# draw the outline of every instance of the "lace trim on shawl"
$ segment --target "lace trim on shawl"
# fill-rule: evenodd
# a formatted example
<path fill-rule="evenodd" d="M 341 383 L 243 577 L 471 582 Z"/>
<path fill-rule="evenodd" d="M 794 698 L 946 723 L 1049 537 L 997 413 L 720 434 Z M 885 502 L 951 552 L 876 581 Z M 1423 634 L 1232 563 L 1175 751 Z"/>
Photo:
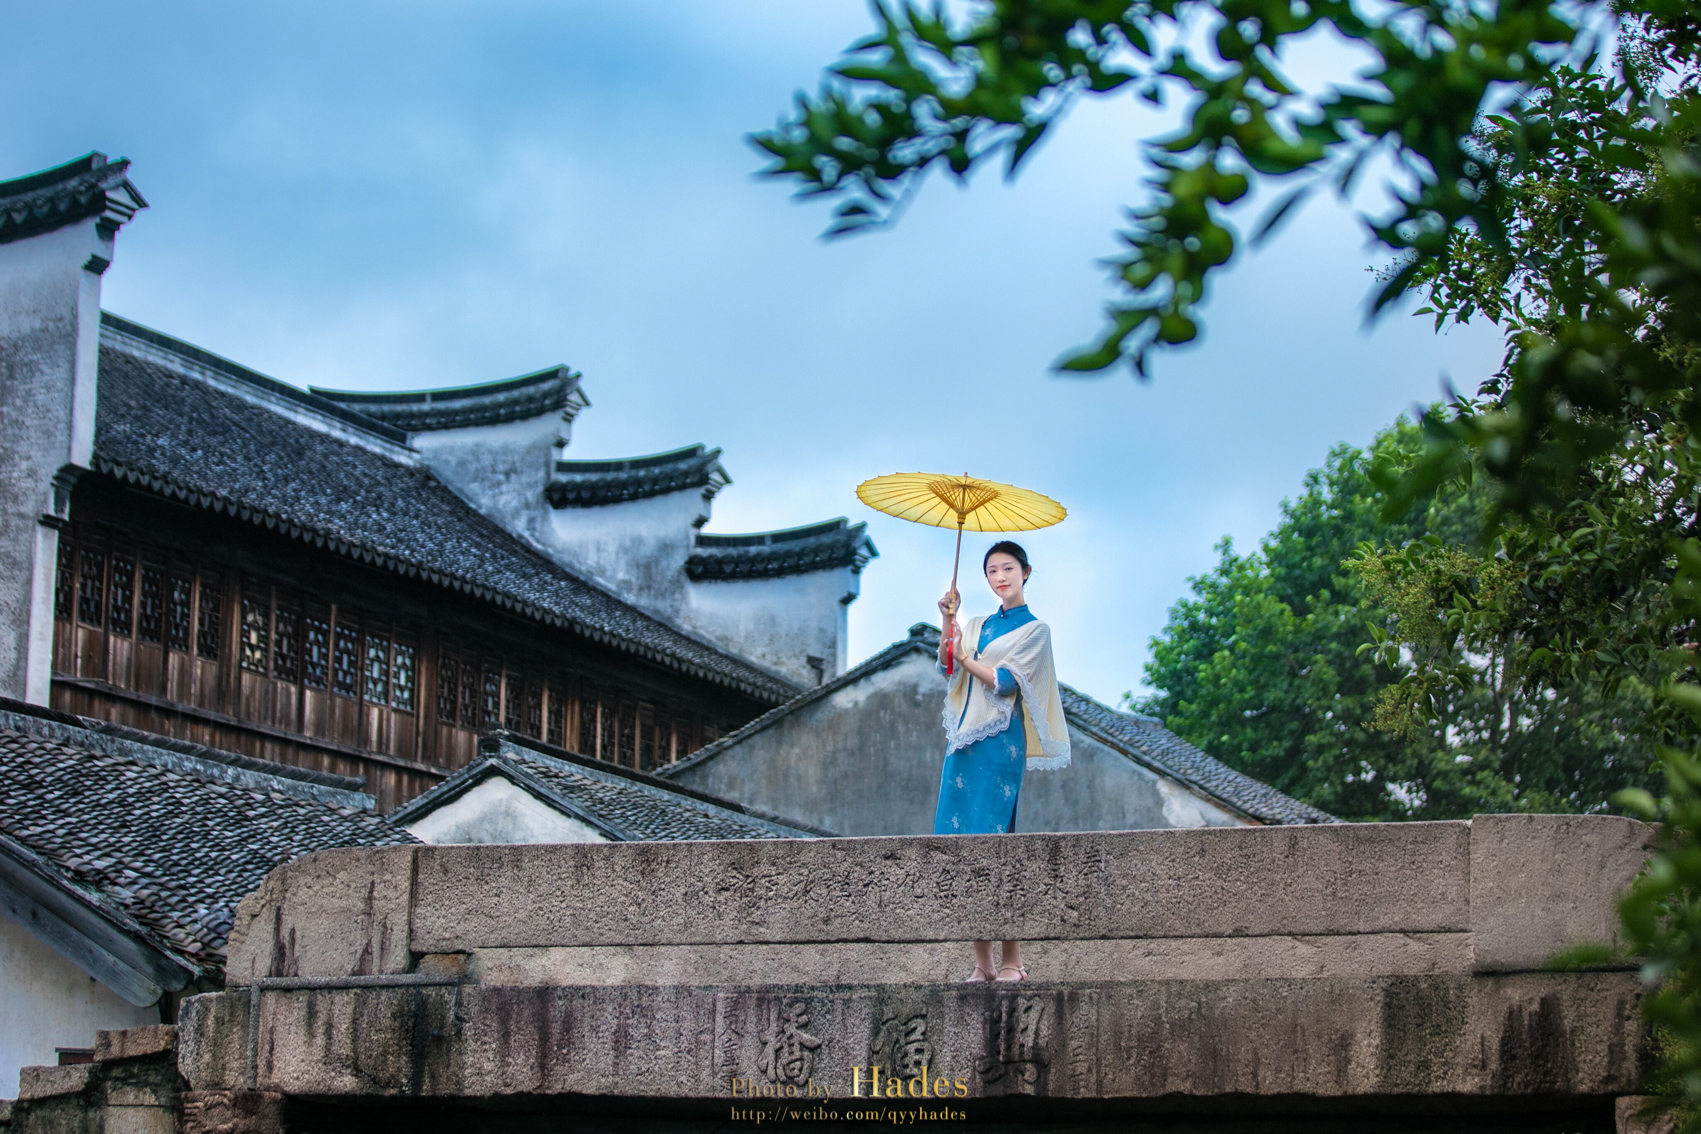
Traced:
<path fill-rule="evenodd" d="M 998 734 L 1011 727 L 1017 694 L 1001 695 L 982 689 L 983 694 L 994 700 L 998 716 L 960 734 L 953 716 L 951 701 L 948 697 L 942 711 L 942 718 L 947 740 L 946 755 Z M 1060 739 L 1047 736 L 1041 722 L 1031 711 L 1025 715 L 1034 721 L 1035 732 L 1039 736 L 1043 756 L 1026 756 L 1026 769 L 1035 771 L 1058 770 L 1071 766 L 1072 747 L 1066 735 Z M 1009 672 L 1018 684 L 1018 693 L 1030 707 L 1035 703 L 1031 682 L 1014 668 L 1000 667 Z M 977 679 L 965 672 L 965 678 L 970 684 L 969 698 L 973 696 Z"/>
<path fill-rule="evenodd" d="M 947 742 L 947 754 L 999 734 L 1011 726 L 1015 703 L 1015 693 L 998 698 L 1002 703 L 997 705 L 998 716 L 963 733 L 959 733 L 952 719 L 952 704 L 947 700 L 942 713 Z M 968 679 L 971 683 L 976 680 L 971 674 Z"/>
<path fill-rule="evenodd" d="M 1035 731 L 1041 741 L 1042 756 L 1027 756 L 1025 769 L 1036 771 L 1061 769 L 1069 766 L 1072 758 L 1072 747 L 1066 733 L 1061 739 L 1048 737 L 1043 726 L 1044 714 L 1035 714 L 1030 711 L 1026 716 L 1033 721 Z M 1025 703 L 1032 705 L 1035 699 L 1032 695 L 1031 684 L 1024 675 L 1014 669 L 1008 670 L 1016 680 Z"/>

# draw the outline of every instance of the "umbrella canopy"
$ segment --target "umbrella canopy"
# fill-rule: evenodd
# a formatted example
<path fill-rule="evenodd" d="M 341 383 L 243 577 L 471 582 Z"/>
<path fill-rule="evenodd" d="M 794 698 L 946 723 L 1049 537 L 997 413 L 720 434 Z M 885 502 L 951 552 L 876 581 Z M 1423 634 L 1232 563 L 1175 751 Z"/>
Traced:
<path fill-rule="evenodd" d="M 868 506 L 896 517 L 918 523 L 977 532 L 1008 532 L 1030 530 L 1054 525 L 1066 518 L 1067 510 L 1055 500 L 1034 491 L 976 477 L 923 473 L 895 473 L 871 479 L 857 486 L 857 496 Z"/>
<path fill-rule="evenodd" d="M 1033 491 L 964 474 L 896 473 L 867 480 L 857 487 L 857 497 L 872 508 L 908 521 L 957 530 L 957 546 L 949 595 L 955 597 L 963 531 L 1006 532 L 1030 530 L 1054 525 L 1067 517 L 1066 509 L 1055 500 Z M 946 674 L 954 673 L 952 637 L 957 600 L 953 598 L 944 618 Z"/>

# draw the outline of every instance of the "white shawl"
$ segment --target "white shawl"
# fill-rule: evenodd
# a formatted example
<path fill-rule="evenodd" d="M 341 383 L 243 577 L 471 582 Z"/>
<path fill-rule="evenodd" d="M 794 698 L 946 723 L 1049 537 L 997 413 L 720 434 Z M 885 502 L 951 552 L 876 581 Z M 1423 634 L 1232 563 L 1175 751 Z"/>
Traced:
<path fill-rule="evenodd" d="M 1071 747 L 1050 645 L 1049 626 L 1037 619 L 998 637 L 982 652 L 974 651 L 985 617 L 976 615 L 962 625 L 962 640 L 969 658 L 1015 675 L 1018 691 L 1000 696 L 960 665 L 948 680 L 943 716 L 948 754 L 1008 728 L 1018 693 L 1022 697 L 1027 769 L 1034 770 L 1059 769 L 1070 765 Z"/>

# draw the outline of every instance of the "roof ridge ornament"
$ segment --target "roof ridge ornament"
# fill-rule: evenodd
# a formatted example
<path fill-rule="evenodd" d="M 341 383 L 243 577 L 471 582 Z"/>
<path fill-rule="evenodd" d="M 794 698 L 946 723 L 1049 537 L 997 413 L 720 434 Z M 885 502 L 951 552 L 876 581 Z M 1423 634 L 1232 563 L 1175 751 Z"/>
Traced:
<path fill-rule="evenodd" d="M 867 523 L 852 524 L 843 516 L 829 521 L 769 532 L 734 535 L 699 533 L 684 569 L 692 581 L 727 581 L 769 578 L 847 567 L 857 575 L 879 552 L 867 534 Z"/>
<path fill-rule="evenodd" d="M 581 373 L 562 363 L 524 375 L 485 383 L 409 391 L 357 391 L 309 387 L 311 393 L 399 429 L 422 432 L 504 424 L 559 412 L 569 424 L 591 403 L 580 388 Z"/>
<path fill-rule="evenodd" d="M 633 458 L 602 460 L 555 460 L 551 479 L 543 493 L 554 508 L 587 507 L 623 503 L 691 489 L 701 489 L 706 502 L 732 481 L 720 460 L 722 450 L 698 444 Z"/>
<path fill-rule="evenodd" d="M 0 182 L 0 243 L 8 243 L 59 229 L 88 218 L 97 218 L 97 227 L 102 237 L 108 239 L 148 204 L 126 175 L 130 165 L 128 158 L 109 161 L 105 155 L 94 150 L 73 161 L 20 178 Z"/>

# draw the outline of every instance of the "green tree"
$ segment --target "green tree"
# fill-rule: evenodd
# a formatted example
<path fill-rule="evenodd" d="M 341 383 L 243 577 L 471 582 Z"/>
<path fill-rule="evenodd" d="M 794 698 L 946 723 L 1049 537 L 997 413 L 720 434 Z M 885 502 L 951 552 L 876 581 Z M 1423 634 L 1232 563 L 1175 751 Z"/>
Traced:
<path fill-rule="evenodd" d="M 1225 214 L 1258 181 L 1284 193 L 1259 230 L 1264 232 L 1309 192 L 1332 186 L 1345 192 L 1370 168 L 1386 168 L 1394 209 L 1368 226 L 1397 259 L 1374 300 L 1378 310 L 1413 287 L 1501 260 L 1500 286 L 1524 269 L 1551 280 L 1549 320 L 1514 337 L 1504 398 L 1486 411 L 1434 429 L 1432 451 L 1408 476 L 1407 499 L 1431 489 L 1474 451 L 1513 509 L 1564 493 L 1571 472 L 1618 444 L 1611 423 L 1623 410 L 1701 386 L 1701 357 L 1673 354 L 1646 332 L 1655 325 L 1689 343 L 1701 340 L 1701 158 L 1696 147 L 1701 14 L 1690 0 L 1498 0 L 1396 0 L 1375 6 L 1327 0 L 988 0 L 959 21 L 906 0 L 876 4 L 876 31 L 850 48 L 815 95 L 800 95 L 791 117 L 753 140 L 774 159 L 766 171 L 840 203 L 831 231 L 844 233 L 887 223 L 933 167 L 961 177 L 1002 159 L 1012 175 L 1077 98 L 1127 95 L 1184 102 L 1183 122 L 1173 134 L 1146 142 L 1155 173 L 1132 217 L 1114 272 L 1121 291 L 1098 343 L 1063 361 L 1066 371 L 1099 372 L 1126 358 L 1141 374 L 1154 347 L 1193 341 L 1213 273 L 1232 260 L 1238 243 Z M 1660 193 L 1625 192 L 1624 177 L 1575 178 L 1554 235 L 1565 248 L 1583 249 L 1568 272 L 1551 271 L 1514 248 L 1520 203 L 1508 185 L 1555 150 L 1588 156 L 1594 170 L 1647 154 L 1657 167 Z M 1284 48 L 1327 30 L 1375 58 L 1370 68 L 1301 90 L 1281 72 Z M 1635 49 L 1623 55 L 1610 116 L 1571 116 L 1553 98 L 1570 89 L 1568 76 L 1603 73 L 1614 23 Z M 1468 242 L 1487 254 L 1462 262 Z"/>
<path fill-rule="evenodd" d="M 1558 665 L 1557 639 L 1583 630 L 1631 655 L 1648 612 L 1632 603 L 1619 575 L 1638 561 L 1613 543 L 1654 531 L 1631 506 L 1641 486 L 1631 480 L 1600 496 L 1623 530 L 1578 526 L 1565 544 L 1535 537 L 1529 527 L 1502 526 L 1489 553 L 1472 550 L 1491 497 L 1480 484 L 1451 483 L 1427 505 L 1388 521 L 1371 470 L 1379 463 L 1410 459 L 1422 445 L 1418 428 L 1402 422 L 1381 434 L 1367 452 L 1340 446 L 1282 509 L 1282 519 L 1253 555 L 1240 555 L 1225 543 L 1216 569 L 1192 581 L 1192 594 L 1175 605 L 1145 673 L 1153 693 L 1135 704 L 1227 763 L 1348 819 L 1455 818 L 1489 810 L 1601 810 L 1619 788 L 1650 786 L 1649 715 L 1652 689 L 1646 680 L 1624 679 L 1624 658 L 1605 668 L 1617 681 Z M 1669 578 L 1657 553 L 1630 591 L 1663 602 Z"/>
<path fill-rule="evenodd" d="M 1390 604 L 1373 657 L 1405 691 L 1372 698 L 1384 736 L 1401 731 L 1410 753 L 1428 757 L 1428 741 L 1470 739 L 1457 725 L 1475 721 L 1488 756 L 1542 721 L 1547 694 L 1578 711 L 1563 722 L 1584 742 L 1604 720 L 1608 736 L 1681 735 L 1672 704 L 1701 714 L 1695 659 L 1701 555 L 1691 468 L 1701 394 L 1701 8 L 1692 1 L 1402 0 L 1359 6 L 1348 0 L 989 0 L 959 22 L 898 0 L 876 10 L 877 26 L 779 128 L 755 139 L 775 159 L 768 171 L 840 201 L 835 232 L 883 224 L 935 164 L 960 177 L 1002 156 L 1011 174 L 1076 97 L 1120 92 L 1185 98 L 1185 124 L 1147 147 L 1157 171 L 1133 214 L 1115 270 L 1121 290 L 1099 342 L 1062 362 L 1068 371 L 1101 371 L 1126 358 L 1142 375 L 1153 348 L 1193 341 L 1210 279 L 1237 251 L 1225 213 L 1257 180 L 1291 185 L 1263 230 L 1318 185 L 1351 186 L 1375 157 L 1390 157 L 1397 206 L 1370 229 L 1396 257 L 1374 300 L 1378 310 L 1414 287 L 1426 289 L 1438 321 L 1484 313 L 1510 332 L 1504 375 L 1481 396 L 1426 418 L 1423 452 L 1384 460 L 1371 470 L 1391 496 L 1383 520 L 1492 484 L 1491 542 L 1468 550 L 1389 539 L 1390 552 L 1362 560 L 1356 578 Z M 1664 1088 L 1688 1104 L 1686 1130 L 1701 1127 L 1701 759 L 1667 747 L 1665 798 L 1630 789 L 1619 801 L 1667 821 L 1664 847 L 1622 910 L 1632 943 L 1645 955 L 1649 1015 L 1665 1029 Z M 1336 674 L 1316 688 L 1361 690 L 1324 648 L 1323 588 L 1296 594 L 1278 585 L 1274 538 L 1255 558 L 1229 559 L 1175 622 L 1198 633 L 1175 652 L 1177 713 L 1234 740 L 1242 727 L 1193 696 L 1220 657 L 1263 656 L 1251 678 L 1271 682 L 1282 636 Z M 1280 71 L 1284 45 L 1326 29 L 1377 57 L 1369 72 L 1299 91 Z M 1290 756 L 1310 761 L 1316 716 L 1282 699 L 1313 688 L 1306 684 L 1233 703 L 1245 721 L 1275 709 Z M 1501 784 L 1518 803 L 1569 785 L 1525 761 L 1488 770 L 1467 750 L 1470 791 Z M 1620 699 L 1648 693 L 1659 682 L 1668 700 L 1619 713 Z M 1275 759 L 1270 749 L 1241 742 L 1247 763 Z M 1615 29 L 1625 48 L 1614 62 L 1599 53 Z"/>
<path fill-rule="evenodd" d="M 1438 325 L 1487 317 L 1508 333 L 1507 371 L 1485 383 L 1480 392 L 1426 418 L 1429 441 L 1417 461 L 1396 453 L 1375 473 L 1397 510 L 1448 484 L 1494 474 L 1505 484 L 1483 546 L 1473 550 L 1434 543 L 1364 550 L 1355 563 L 1371 597 L 1394 612 L 1377 652 L 1409 661 L 1409 672 L 1381 698 L 1381 723 L 1410 732 L 1450 727 L 1465 749 L 1476 739 L 1482 760 L 1499 756 L 1514 779 L 1526 775 L 1531 759 L 1501 741 L 1518 736 L 1517 723 L 1563 713 L 1557 729 L 1593 731 L 1601 740 L 1598 763 L 1569 768 L 1569 800 L 1604 799 L 1615 787 L 1640 783 L 1654 743 L 1693 743 L 1694 722 L 1654 693 L 1693 661 L 1694 620 L 1676 603 L 1674 541 L 1698 536 L 1692 393 L 1679 382 L 1659 391 L 1622 384 L 1633 355 L 1677 374 L 1694 363 L 1693 341 L 1654 277 L 1632 279 L 1614 295 L 1616 330 L 1587 326 L 1618 252 L 1590 217 L 1635 215 L 1683 194 L 1681 129 L 1647 92 L 1658 90 L 1693 102 L 1696 74 L 1671 51 L 1669 28 L 1640 17 L 1622 27 L 1620 75 L 1559 67 L 1528 94 L 1521 126 L 1539 129 L 1550 141 L 1538 154 L 1521 152 L 1518 132 L 1497 116 L 1478 123 L 1478 146 L 1504 186 L 1502 243 L 1463 229 L 1452 234 L 1450 257 L 1425 264 L 1414 277 Z M 1585 340 L 1597 350 L 1563 364 L 1594 371 L 1594 397 L 1532 402 L 1531 376 Z M 1494 709 L 1474 737 L 1446 724 L 1471 699 Z"/>
<path fill-rule="evenodd" d="M 1335 449 L 1324 466 L 1309 473 L 1300 497 L 1283 505 L 1281 522 L 1254 554 L 1240 555 L 1225 539 L 1217 568 L 1191 581 L 1192 594 L 1172 607 L 1166 628 L 1154 641 L 1145 676 L 1154 693 L 1136 702 L 1139 710 L 1163 717 L 1168 727 L 1231 765 L 1340 816 L 1363 820 L 1425 814 L 1428 794 L 1414 768 L 1414 745 L 1367 728 L 1376 695 L 1400 675 L 1357 649 L 1369 639 L 1357 583 L 1343 565 L 1362 540 L 1411 539 L 1427 530 L 1421 520 L 1383 522 L 1366 452 L 1343 445 Z M 1416 429 L 1403 423 L 1379 437 L 1371 450 L 1417 447 Z"/>

